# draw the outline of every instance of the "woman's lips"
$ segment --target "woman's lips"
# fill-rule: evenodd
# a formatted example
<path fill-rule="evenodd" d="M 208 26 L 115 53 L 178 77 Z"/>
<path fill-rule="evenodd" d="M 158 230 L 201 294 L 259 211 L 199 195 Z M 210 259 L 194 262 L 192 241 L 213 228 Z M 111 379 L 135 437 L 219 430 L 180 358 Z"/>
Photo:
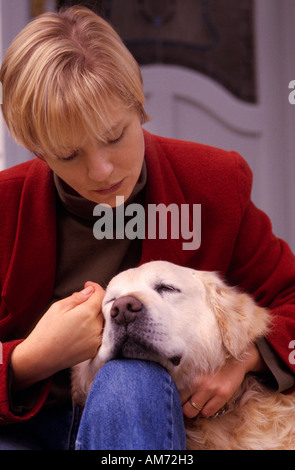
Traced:
<path fill-rule="evenodd" d="M 111 186 L 98 190 L 94 190 L 94 192 L 98 194 L 105 195 L 112 193 L 118 190 L 121 186 L 124 180 L 124 179 L 119 182 Z"/>

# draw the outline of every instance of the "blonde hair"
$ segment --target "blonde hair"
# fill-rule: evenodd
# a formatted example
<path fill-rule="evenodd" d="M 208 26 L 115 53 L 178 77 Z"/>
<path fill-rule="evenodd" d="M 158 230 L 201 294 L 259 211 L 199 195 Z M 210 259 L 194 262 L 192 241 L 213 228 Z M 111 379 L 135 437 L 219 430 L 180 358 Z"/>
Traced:
<path fill-rule="evenodd" d="M 15 140 L 36 154 L 46 156 L 59 155 L 68 149 L 69 144 L 74 147 L 79 145 L 78 138 L 84 130 L 89 136 L 97 139 L 110 130 L 114 112 L 114 106 L 121 105 L 137 109 L 143 124 L 148 118 L 144 109 L 144 97 L 141 72 L 139 66 L 118 35 L 108 23 L 90 10 L 82 7 L 72 7 L 56 13 L 47 13 L 38 17 L 26 26 L 13 41 L 4 58 L 0 72 L 0 79 L 3 89 L 3 98 L 2 111 L 7 126 Z"/>

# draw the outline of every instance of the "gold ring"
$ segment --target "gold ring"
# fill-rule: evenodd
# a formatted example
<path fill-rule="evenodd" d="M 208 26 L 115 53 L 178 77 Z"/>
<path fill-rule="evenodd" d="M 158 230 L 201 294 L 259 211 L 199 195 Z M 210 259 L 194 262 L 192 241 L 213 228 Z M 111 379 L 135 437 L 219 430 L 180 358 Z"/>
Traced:
<path fill-rule="evenodd" d="M 191 400 L 189 400 L 190 405 L 194 408 L 199 412 L 202 411 L 203 407 L 203 406 L 201 407 L 197 405 Z"/>

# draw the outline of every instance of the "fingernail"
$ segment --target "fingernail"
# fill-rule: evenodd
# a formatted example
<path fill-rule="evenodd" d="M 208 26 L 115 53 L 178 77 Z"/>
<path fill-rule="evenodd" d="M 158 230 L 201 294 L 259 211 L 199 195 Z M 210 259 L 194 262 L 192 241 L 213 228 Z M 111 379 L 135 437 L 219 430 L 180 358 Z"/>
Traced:
<path fill-rule="evenodd" d="M 81 291 L 85 296 L 89 296 L 93 293 L 94 289 L 92 286 L 89 286 L 87 287 Z"/>

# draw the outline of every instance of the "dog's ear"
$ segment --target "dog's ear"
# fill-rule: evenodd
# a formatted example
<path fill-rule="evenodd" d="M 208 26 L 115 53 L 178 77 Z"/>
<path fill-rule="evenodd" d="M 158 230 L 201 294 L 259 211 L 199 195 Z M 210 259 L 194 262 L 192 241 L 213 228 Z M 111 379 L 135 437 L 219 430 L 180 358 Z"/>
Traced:
<path fill-rule="evenodd" d="M 267 326 L 269 322 L 269 316 L 266 310 L 258 306 L 248 294 L 242 293 L 220 281 L 219 283 L 210 283 L 207 291 L 208 297 L 208 301 L 215 314 L 225 348 L 234 357 L 238 359 L 248 347 L 253 342 L 259 337 L 265 335 L 268 329 Z"/>

